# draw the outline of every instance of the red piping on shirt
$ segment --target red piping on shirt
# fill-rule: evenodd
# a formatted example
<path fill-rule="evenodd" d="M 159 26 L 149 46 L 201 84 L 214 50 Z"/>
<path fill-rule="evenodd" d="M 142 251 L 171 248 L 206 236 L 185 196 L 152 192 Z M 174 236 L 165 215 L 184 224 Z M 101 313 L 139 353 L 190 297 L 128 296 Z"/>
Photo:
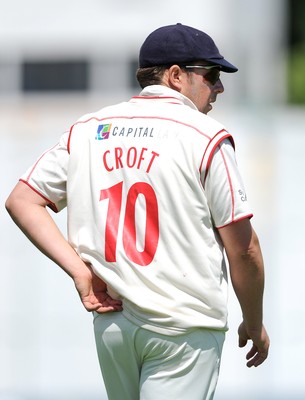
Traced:
<path fill-rule="evenodd" d="M 216 227 L 217 229 L 221 229 L 234 223 L 241 221 L 245 219 L 251 219 L 253 216 L 253 214 L 250 214 L 246 215 L 230 222 L 229 223 L 219 227 Z"/>
<path fill-rule="evenodd" d="M 132 100 L 134 99 L 149 100 L 153 99 L 164 100 L 171 99 L 175 100 L 175 103 L 173 104 L 182 104 L 184 103 L 175 97 L 171 96 L 134 96 L 130 99 Z"/>
<path fill-rule="evenodd" d="M 19 181 L 24 183 L 25 184 L 36 193 L 41 197 L 48 202 L 48 207 L 52 209 L 54 212 L 58 213 L 58 210 L 55 204 L 49 199 L 44 196 L 37 190 L 32 186 L 27 181 L 23 179 L 19 179 Z"/>
<path fill-rule="evenodd" d="M 235 201 L 233 187 L 231 178 L 227 163 L 227 162 L 224 156 L 222 149 L 220 147 L 220 150 L 223 160 L 227 174 L 230 189 L 232 206 L 231 216 L 231 220 L 234 221 L 235 207 Z"/>
<path fill-rule="evenodd" d="M 200 134 L 211 140 L 210 136 L 201 131 L 197 128 L 189 124 L 170 118 L 161 117 L 157 116 L 109 116 L 104 118 L 90 117 L 89 119 L 82 121 L 78 121 L 74 124 L 71 126 L 67 144 L 67 150 L 70 155 L 70 145 L 72 133 L 74 127 L 79 124 L 84 124 L 89 122 L 93 120 L 95 120 L 99 122 L 101 121 L 115 119 L 155 119 L 168 121 L 177 123 L 195 130 L 196 131 Z M 232 136 L 230 135 L 228 134 L 228 136 Z"/>
<path fill-rule="evenodd" d="M 219 145 L 221 142 L 227 138 L 229 138 L 233 146 L 233 148 L 235 148 L 234 141 L 232 137 L 228 132 L 226 135 L 220 137 L 219 140 L 216 141 L 211 151 L 206 164 L 206 168 L 205 175 L 203 181 L 203 185 L 204 185 L 207 175 L 215 150 Z M 209 144 L 206 148 L 206 149 L 202 158 L 201 164 L 199 169 L 200 171 L 201 172 L 204 159 L 207 151 L 209 147 Z M 222 134 L 220 133 L 226 132 L 224 129 L 220 131 L 209 141 L 212 142 L 216 136 Z"/>
<path fill-rule="evenodd" d="M 50 151 L 54 149 L 58 144 L 58 143 L 51 148 L 45 151 L 38 159 L 33 166 L 28 175 L 26 179 L 26 181 L 30 179 L 31 175 L 35 169 L 37 165 L 40 161 L 45 155 L 46 154 Z"/>

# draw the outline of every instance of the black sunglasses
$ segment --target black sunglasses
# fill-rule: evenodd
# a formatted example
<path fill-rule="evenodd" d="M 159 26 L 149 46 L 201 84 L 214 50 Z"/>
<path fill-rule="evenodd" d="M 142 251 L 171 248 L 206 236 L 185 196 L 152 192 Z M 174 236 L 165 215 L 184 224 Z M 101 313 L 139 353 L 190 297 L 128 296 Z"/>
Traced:
<path fill-rule="evenodd" d="M 217 65 L 206 65 L 208 66 L 200 65 L 181 65 L 181 68 L 190 69 L 202 69 L 209 70 L 209 71 L 205 76 L 204 74 L 204 79 L 206 80 L 214 86 L 219 80 L 220 78 L 220 67 Z"/>

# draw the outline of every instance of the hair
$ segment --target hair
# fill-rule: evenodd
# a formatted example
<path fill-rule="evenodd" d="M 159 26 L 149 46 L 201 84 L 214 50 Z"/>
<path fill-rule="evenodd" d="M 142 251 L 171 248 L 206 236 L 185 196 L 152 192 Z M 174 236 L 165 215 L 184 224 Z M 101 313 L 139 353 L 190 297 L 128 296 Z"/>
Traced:
<path fill-rule="evenodd" d="M 164 65 L 160 66 L 156 66 L 143 68 L 138 68 L 136 72 L 136 77 L 142 89 L 150 85 L 157 85 L 162 83 L 162 80 L 165 70 L 168 69 L 168 65 Z"/>
<path fill-rule="evenodd" d="M 142 89 L 150 85 L 157 85 L 162 83 L 162 79 L 165 71 L 170 68 L 171 65 L 174 65 L 174 63 L 170 63 L 172 64 L 166 65 L 157 66 L 142 68 L 138 68 L 136 72 L 136 77 L 140 86 Z M 185 69 L 184 70 L 188 76 L 191 76 L 191 72 L 184 68 L 184 66 L 177 63 L 176 65 L 179 65 L 181 69 Z M 194 63 L 190 62 L 189 65 L 193 64 Z"/>

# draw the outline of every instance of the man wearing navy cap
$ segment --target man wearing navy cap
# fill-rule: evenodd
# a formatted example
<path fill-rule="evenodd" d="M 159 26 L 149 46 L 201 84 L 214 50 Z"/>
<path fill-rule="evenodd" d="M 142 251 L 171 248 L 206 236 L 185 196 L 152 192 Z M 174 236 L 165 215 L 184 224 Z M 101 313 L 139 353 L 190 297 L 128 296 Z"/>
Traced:
<path fill-rule="evenodd" d="M 12 217 L 35 245 L 71 276 L 85 308 L 93 312 L 96 344 L 104 382 L 110 400 L 195 400 L 212 399 L 216 388 L 225 333 L 227 329 L 227 294 L 228 278 L 224 253 L 227 257 L 232 283 L 241 307 L 243 319 L 238 330 L 240 348 L 250 340 L 252 346 L 246 357 L 248 367 L 259 366 L 268 357 L 269 339 L 263 324 L 264 267 L 258 239 L 251 225 L 252 213 L 235 159 L 233 138 L 223 125 L 206 115 L 224 89 L 220 79 L 220 72 L 234 73 L 238 70 L 220 54 L 213 40 L 205 32 L 180 24 L 158 28 L 148 36 L 140 50 L 137 77 L 143 92 L 129 100 L 80 118 L 52 149 L 48 151 L 23 175 L 7 201 L 6 206 Z M 56 212 L 68 206 L 68 242 L 64 239 L 46 210 L 47 205 Z"/>

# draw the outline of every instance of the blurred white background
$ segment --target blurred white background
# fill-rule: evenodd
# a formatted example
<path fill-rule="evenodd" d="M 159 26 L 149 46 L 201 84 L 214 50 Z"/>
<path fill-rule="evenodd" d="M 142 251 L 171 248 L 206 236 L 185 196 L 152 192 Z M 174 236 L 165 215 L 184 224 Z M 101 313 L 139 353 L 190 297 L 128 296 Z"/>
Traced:
<path fill-rule="evenodd" d="M 0 0 L 1 9 L 0 44 L 0 160 L 3 176 L 0 188 L 1 264 L 0 296 L 0 400 L 107 400 L 96 358 L 91 316 L 83 310 L 71 280 L 32 246 L 12 222 L 4 209 L 4 201 L 20 176 L 42 151 L 56 143 L 60 135 L 81 115 L 115 102 L 127 99 L 140 91 L 132 85 L 131 63 L 136 61 L 139 47 L 149 33 L 160 26 L 180 22 L 204 30 L 214 38 L 222 54 L 240 69 L 237 74 L 222 76 L 225 89 L 210 115 L 224 124 L 235 138 L 238 160 L 254 212 L 253 224 L 260 238 L 266 266 L 265 320 L 272 342 L 270 357 L 260 368 L 248 370 L 245 365 L 246 349 L 238 349 L 236 332 L 240 319 L 240 311 L 232 290 L 230 297 L 230 326 L 223 354 L 222 366 L 215 400 L 299 400 L 305 398 L 305 323 L 304 266 L 305 250 L 303 205 L 305 192 L 303 183 L 305 134 L 305 108 L 287 105 L 285 80 L 286 56 L 286 0 L 189 0 L 157 0 L 150 2 L 135 0 L 52 1 L 48 3 L 31 0 L 25 2 Z M 24 63 L 59 61 L 85 60 L 88 67 L 87 91 L 31 91 L 24 88 Z M 54 217 L 65 233 L 65 211 Z"/>

